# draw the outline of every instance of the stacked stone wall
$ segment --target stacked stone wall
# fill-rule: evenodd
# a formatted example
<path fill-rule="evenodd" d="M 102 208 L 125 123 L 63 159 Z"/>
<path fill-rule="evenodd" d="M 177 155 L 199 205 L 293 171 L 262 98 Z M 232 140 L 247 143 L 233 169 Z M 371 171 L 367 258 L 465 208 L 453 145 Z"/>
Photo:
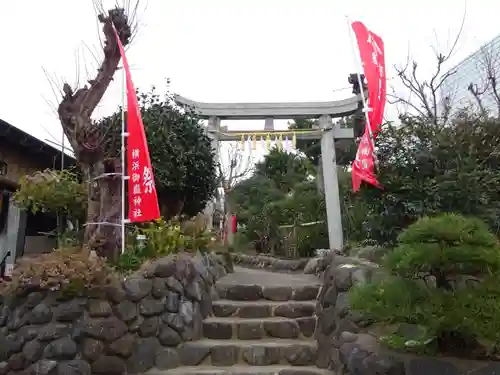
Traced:
<path fill-rule="evenodd" d="M 128 278 L 91 296 L 67 298 L 59 292 L 33 290 L 23 296 L 15 298 L 3 298 L 0 308 L 0 375 L 35 375 L 135 374 L 144 372 L 152 368 L 167 369 L 178 367 L 180 359 L 179 345 L 184 342 L 199 339 L 202 335 L 203 320 L 212 312 L 212 300 L 217 299 L 214 283 L 228 271 L 222 259 L 215 255 L 196 255 L 180 254 L 161 259 L 148 266 L 140 275 Z"/>
<path fill-rule="evenodd" d="M 336 254 L 330 254 L 322 259 L 317 270 L 323 282 L 318 298 L 316 309 L 317 321 L 315 335 L 318 346 L 318 367 L 332 369 L 336 374 L 349 375 L 493 375 L 500 374 L 500 362 L 463 360 L 455 358 L 431 357 L 416 356 L 390 350 L 380 345 L 372 322 L 361 314 L 351 309 L 349 301 L 349 291 L 354 284 L 368 282 L 384 276 L 377 264 L 367 260 L 375 258 L 369 256 L 365 259 L 357 257 L 348 257 Z"/>

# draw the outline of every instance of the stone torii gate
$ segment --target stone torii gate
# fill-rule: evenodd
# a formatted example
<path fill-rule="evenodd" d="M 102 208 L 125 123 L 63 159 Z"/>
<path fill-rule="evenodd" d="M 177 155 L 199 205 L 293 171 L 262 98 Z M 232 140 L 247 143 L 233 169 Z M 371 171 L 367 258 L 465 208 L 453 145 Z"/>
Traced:
<path fill-rule="evenodd" d="M 327 215 L 329 240 L 330 248 L 340 250 L 343 246 L 343 236 L 335 148 L 335 139 L 354 139 L 354 133 L 352 128 L 342 128 L 332 122 L 332 118 L 338 118 L 353 115 L 360 109 L 361 97 L 357 95 L 345 100 L 324 102 L 295 102 L 273 103 L 205 103 L 193 101 L 176 94 L 175 101 L 178 105 L 193 107 L 202 119 L 208 120 L 208 126 L 207 131 L 212 140 L 212 145 L 217 153 L 219 141 L 240 141 L 242 133 L 252 134 L 256 131 L 221 131 L 221 120 L 265 120 L 264 133 L 269 134 L 284 134 L 288 131 L 274 131 L 274 119 L 319 118 L 319 132 L 303 133 L 296 133 L 296 139 L 321 139 L 321 155 Z"/>

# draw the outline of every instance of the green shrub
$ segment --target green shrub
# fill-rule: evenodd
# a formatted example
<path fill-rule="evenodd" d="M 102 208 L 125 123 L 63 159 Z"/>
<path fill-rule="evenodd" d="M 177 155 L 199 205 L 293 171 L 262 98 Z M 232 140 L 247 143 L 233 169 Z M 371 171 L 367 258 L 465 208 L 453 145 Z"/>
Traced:
<path fill-rule="evenodd" d="M 241 242 L 245 244 L 254 243 L 259 252 L 270 253 L 281 256 L 288 256 L 292 253 L 302 256 L 310 256 L 314 249 L 320 247 L 328 247 L 328 237 L 325 225 L 321 225 L 302 227 L 301 224 L 327 220 L 324 196 L 318 191 L 317 182 L 309 179 L 316 174 L 316 170 L 304 156 L 273 149 L 264 159 L 261 163 L 257 163 L 255 173 L 249 178 L 238 183 L 231 192 L 229 196 L 233 209 L 237 214 L 239 223 L 243 226 L 239 236 L 246 238 Z M 294 227 L 298 227 L 297 238 L 290 242 L 288 234 Z M 293 245 L 289 246 L 292 241 Z"/>
<path fill-rule="evenodd" d="M 385 124 L 376 140 L 378 162 L 377 177 L 383 188 L 383 190 L 364 184 L 355 199 L 365 202 L 368 211 L 363 224 L 365 237 L 360 240 L 369 239 L 382 246 L 387 244 L 394 246 L 400 233 L 423 216 L 433 216 L 452 211 L 463 215 L 476 217 L 486 222 L 495 235 L 500 235 L 500 154 L 497 149 L 500 139 L 500 120 L 469 117 L 464 120 L 455 121 L 445 126 L 437 126 L 426 118 L 403 117 L 400 124 Z M 351 193 L 345 190 L 344 196 Z"/>
<path fill-rule="evenodd" d="M 138 270 L 144 262 L 168 255 L 169 254 L 183 252 L 204 252 L 208 251 L 211 245 L 211 235 L 206 229 L 206 222 L 201 215 L 190 220 L 186 220 L 182 221 L 177 217 L 167 221 L 160 219 L 132 227 L 127 236 L 127 249 L 114 264 L 115 268 L 123 272 Z"/>
<path fill-rule="evenodd" d="M 484 275 L 500 269 L 500 260 L 496 237 L 490 233 L 486 224 L 477 219 L 464 217 L 456 214 L 446 214 L 432 218 L 424 217 L 412 225 L 399 236 L 399 246 L 393 251 L 387 254 L 385 264 L 392 273 L 404 277 L 420 277 L 422 272 L 435 277 L 439 287 L 447 287 L 451 277 L 458 275 Z"/>
<path fill-rule="evenodd" d="M 111 264 L 114 268 L 120 272 L 125 273 L 138 270 L 141 266 L 148 258 L 142 257 L 138 252 L 131 250 L 126 250 L 122 255 L 121 253 L 116 261 Z"/>
<path fill-rule="evenodd" d="M 167 219 L 171 219 L 177 215 L 187 215 L 192 216 L 203 210 L 208 202 L 212 199 L 217 187 L 217 168 L 214 151 L 210 140 L 198 115 L 194 109 L 187 106 L 181 108 L 175 104 L 174 95 L 167 89 L 164 96 L 153 86 L 149 91 L 138 91 L 138 98 L 149 149 L 151 161 L 154 171 L 156 189 L 160 206 L 161 215 Z M 104 129 L 108 140 L 105 151 L 109 157 L 115 157 L 120 149 L 121 135 L 121 109 L 114 114 L 99 121 L 99 125 Z"/>
<path fill-rule="evenodd" d="M 212 234 L 207 230 L 208 222 L 208 218 L 204 215 L 201 214 L 189 220 L 182 222 L 181 227 L 181 231 L 184 237 L 184 242 L 183 247 L 184 251 L 193 252 L 198 252 L 205 253 L 211 248 L 212 244 Z"/>
<path fill-rule="evenodd" d="M 451 354 L 464 356 L 479 353 L 485 355 L 500 342 L 500 279 L 497 275 L 500 270 L 500 253 L 496 237 L 490 233 L 486 224 L 477 219 L 469 218 L 454 214 L 446 214 L 431 218 L 427 217 L 421 219 L 404 231 L 399 237 L 399 245 L 384 257 L 383 262 L 385 268 L 390 274 L 384 279 L 377 282 L 356 286 L 351 290 L 350 297 L 353 308 L 366 314 L 376 321 L 391 324 L 410 324 L 422 326 L 426 335 L 421 335 L 419 344 L 411 343 L 412 338 L 395 339 L 393 335 L 386 343 L 406 343 L 406 349 L 434 345 L 441 351 Z"/>
<path fill-rule="evenodd" d="M 153 259 L 173 253 L 179 252 L 184 242 L 184 237 L 181 232 L 180 227 L 180 223 L 175 219 L 167 221 L 161 219 L 156 220 L 131 227 L 127 235 L 127 245 L 126 250 L 113 265 L 119 270 L 124 272 L 137 270 L 147 260 Z"/>
<path fill-rule="evenodd" d="M 74 248 L 58 249 L 46 254 L 38 255 L 34 257 L 21 258 L 17 263 L 12 275 L 11 281 L 0 284 L 0 294 L 4 296 L 16 296 L 22 294 L 28 290 L 39 289 L 43 290 L 58 291 L 67 296 L 85 295 L 113 283 L 115 279 L 111 268 L 106 264 L 106 260 L 81 249 L 81 247 Z"/>
<path fill-rule="evenodd" d="M 341 208 L 343 234 L 346 245 L 354 243 L 361 245 L 365 244 L 366 240 L 370 237 L 367 228 L 367 221 L 370 215 L 370 202 L 366 201 L 360 194 L 353 192 L 352 187 L 352 177 L 351 172 L 341 168 L 338 168 L 338 176 L 339 192 Z"/>
<path fill-rule="evenodd" d="M 43 171 L 38 171 L 30 175 L 25 175 L 20 178 L 19 184 L 19 188 L 13 196 L 14 201 L 18 206 L 34 213 L 41 212 L 67 215 L 71 219 L 80 219 L 84 217 L 86 212 L 87 192 L 87 186 L 81 183 L 78 174 L 72 170 L 63 170 L 61 171 L 47 169 Z"/>
<path fill-rule="evenodd" d="M 181 231 L 180 222 L 175 218 L 168 221 L 162 219 L 156 220 L 135 228 L 132 235 L 134 237 L 133 241 L 134 247 L 139 254 L 146 258 L 152 258 L 166 255 L 180 251 L 184 243 L 185 239 Z M 143 247 L 138 241 L 138 235 L 142 235 L 145 236 L 145 241 Z"/>
<path fill-rule="evenodd" d="M 328 231 L 326 220 L 322 221 L 312 225 L 297 227 L 297 244 L 296 244 L 299 257 L 311 257 L 315 256 L 315 250 L 320 249 L 329 248 L 329 244 Z"/>

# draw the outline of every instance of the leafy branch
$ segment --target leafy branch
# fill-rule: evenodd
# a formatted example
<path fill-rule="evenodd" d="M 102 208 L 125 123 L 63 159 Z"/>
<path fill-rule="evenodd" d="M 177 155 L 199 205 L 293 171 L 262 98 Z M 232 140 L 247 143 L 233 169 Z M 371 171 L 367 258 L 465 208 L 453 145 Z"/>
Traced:
<path fill-rule="evenodd" d="M 20 186 L 14 195 L 14 200 L 18 206 L 34 213 L 41 212 L 56 214 L 63 214 L 67 215 L 72 219 L 76 219 L 84 217 L 86 211 L 87 195 L 87 186 L 81 183 L 78 175 L 75 171 L 69 170 L 63 170 L 61 171 L 48 169 L 43 171 L 38 171 L 31 175 L 26 175 L 21 178 L 19 184 Z"/>

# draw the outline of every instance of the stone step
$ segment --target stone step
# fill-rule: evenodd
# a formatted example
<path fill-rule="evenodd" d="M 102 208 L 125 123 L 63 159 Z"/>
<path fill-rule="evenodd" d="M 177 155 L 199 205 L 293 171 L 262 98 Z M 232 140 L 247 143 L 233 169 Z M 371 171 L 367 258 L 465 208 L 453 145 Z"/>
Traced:
<path fill-rule="evenodd" d="M 288 366 L 272 365 L 270 366 L 233 366 L 230 368 L 219 368 L 211 366 L 192 366 L 180 367 L 168 370 L 151 370 L 143 375 L 333 375 L 332 371 L 311 366 L 296 366 L 298 367 Z"/>
<path fill-rule="evenodd" d="M 252 284 L 231 284 L 217 283 L 216 286 L 217 291 L 220 298 L 235 301 L 257 301 L 262 299 L 272 301 L 287 301 L 291 300 L 298 301 L 303 301 L 316 300 L 317 295 L 320 288 L 320 284 L 290 285 L 263 286 Z"/>
<path fill-rule="evenodd" d="M 302 338 L 308 338 L 313 336 L 316 324 L 316 317 L 311 316 L 293 319 L 282 317 L 252 318 L 226 317 L 228 318 L 216 317 L 208 317 L 203 323 L 203 336 L 210 339 L 226 339 L 253 340 L 262 339 L 268 337 L 285 339 Z"/>
<path fill-rule="evenodd" d="M 317 349 L 315 341 L 309 341 L 293 339 L 274 339 L 250 340 L 216 340 L 204 339 L 197 341 L 186 342 L 180 345 L 178 349 L 181 365 L 190 366 L 208 365 L 217 366 L 232 366 L 239 364 L 254 366 L 285 365 L 290 366 L 315 366 L 317 357 Z"/>
<path fill-rule="evenodd" d="M 243 301 L 217 300 L 213 302 L 213 312 L 215 316 L 220 317 L 260 318 L 264 318 L 274 316 L 278 316 L 290 318 L 298 318 L 312 316 L 315 314 L 316 300 L 308 301 L 289 301 L 285 302 L 261 300 L 259 301 Z"/>

